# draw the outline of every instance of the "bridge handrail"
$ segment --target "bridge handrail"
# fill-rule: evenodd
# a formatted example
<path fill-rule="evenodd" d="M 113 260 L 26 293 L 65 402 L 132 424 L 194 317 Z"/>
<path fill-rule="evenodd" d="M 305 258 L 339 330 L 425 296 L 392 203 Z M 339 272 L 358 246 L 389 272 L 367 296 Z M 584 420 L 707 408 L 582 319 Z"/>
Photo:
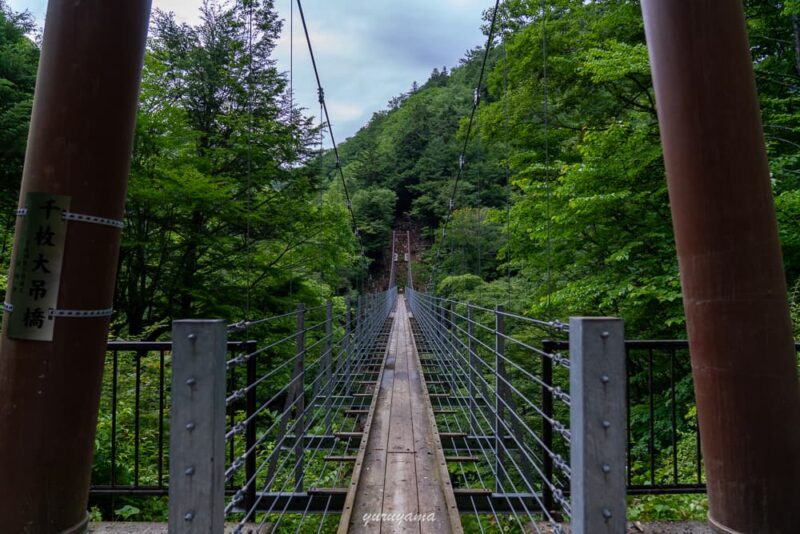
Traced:
<path fill-rule="evenodd" d="M 624 359 L 622 322 L 615 319 L 572 318 L 569 326 L 557 321 L 543 321 L 507 312 L 500 306 L 493 309 L 411 290 L 406 291 L 413 315 L 441 366 L 450 366 L 449 389 L 466 395 L 460 407 L 469 417 L 469 434 L 490 434 L 491 451 L 485 449 L 482 441 L 477 441 L 484 456 L 496 458 L 490 465 L 497 495 L 528 493 L 555 532 L 562 532 L 562 518 L 570 516 L 573 532 L 592 532 L 608 521 L 624 525 L 625 510 L 624 439 Z M 570 361 L 556 352 L 537 348 L 530 339 L 567 332 L 573 340 Z M 597 386 L 587 377 L 604 376 L 600 394 L 613 396 L 615 403 L 597 402 Z M 598 465 L 602 461 L 604 476 L 598 477 L 587 465 Z M 515 512 L 523 510 L 531 521 L 536 520 L 527 506 L 510 507 Z M 610 424 L 606 428 L 594 426 L 599 417 Z M 531 393 L 541 394 L 541 403 L 533 400 Z"/>
<path fill-rule="evenodd" d="M 499 406 L 505 414 L 499 425 L 515 460 L 507 459 L 504 469 L 514 474 L 531 462 L 553 463 L 541 494 L 554 502 L 552 509 L 557 511 L 560 498 L 566 502 L 570 494 L 564 468 L 570 428 L 564 416 L 572 401 L 569 388 L 562 384 L 570 372 L 557 362 L 571 346 L 567 339 L 538 339 L 522 320 L 517 326 L 507 321 L 505 332 L 495 332 L 487 323 L 498 316 L 508 318 L 502 310 L 493 314 L 473 308 L 473 323 L 481 322 L 482 329 L 473 324 L 472 347 L 478 358 L 451 362 L 457 387 L 474 387 L 478 403 L 495 398 L 501 391 L 511 395 L 513 403 L 502 396 L 491 412 L 475 413 L 485 428 Z M 631 370 L 627 379 L 630 435 L 625 462 L 628 494 L 696 493 L 705 491 L 696 421 L 684 418 L 684 407 L 691 403 L 691 383 L 676 381 L 688 373 L 688 342 L 684 340 L 626 340 L 626 361 Z M 112 466 L 105 478 L 95 477 L 91 493 L 93 502 L 116 495 L 164 495 L 168 490 L 164 470 L 167 464 L 165 441 L 170 424 L 165 411 L 171 400 L 165 382 L 169 382 L 172 342 L 143 342 L 117 341 L 109 343 L 109 359 L 101 419 L 106 430 L 97 436 L 105 452 L 98 457 Z M 226 443 L 235 445 L 233 454 L 226 454 L 227 496 L 232 497 L 243 488 L 241 474 L 253 452 L 268 443 L 275 443 L 275 432 L 287 410 L 273 408 L 292 384 L 300 381 L 289 372 L 299 352 L 284 350 L 281 357 L 262 369 L 261 361 L 277 348 L 267 335 L 260 344 L 270 348 L 252 356 L 258 344 L 251 341 L 228 341 L 229 360 L 249 355 L 244 364 L 227 368 L 236 378 L 227 389 L 228 415 L 236 415 L 226 428 Z M 434 345 L 440 350 L 469 354 L 470 337 L 466 304 L 407 291 L 407 297 L 418 304 L 415 314 L 426 336 L 434 335 Z M 303 378 L 306 401 L 302 414 L 312 426 L 325 420 L 327 336 L 322 333 L 322 321 L 312 320 L 313 325 L 302 330 L 309 338 Z M 361 330 L 362 341 L 377 333 L 374 309 L 390 310 L 388 302 L 374 297 L 362 299 L 361 323 L 340 310 L 334 317 L 332 364 L 338 371 L 344 363 L 341 354 L 350 351 L 351 362 L 365 358 L 365 347 L 355 347 L 355 329 Z M 249 358 L 260 361 L 256 381 L 268 374 L 272 383 L 284 371 L 286 380 L 263 391 L 261 383 L 249 388 L 244 376 Z M 313 444 L 305 456 L 312 457 L 336 445 L 322 424 L 323 432 L 310 428 L 304 442 Z M 285 456 L 298 439 L 290 430 L 284 437 L 284 447 L 275 453 L 284 472 L 298 462 Z M 287 336 L 277 320 L 264 323 L 287 346 L 293 343 L 297 329 Z M 246 410 L 247 393 L 257 389 L 259 402 L 255 409 Z M 139 451 L 130 453 L 131 463 L 124 466 L 118 457 L 129 444 Z M 688 439 L 695 443 L 681 458 L 677 458 L 677 444 Z M 246 441 L 247 426 L 257 420 L 259 431 L 254 441 Z M 490 338 L 498 337 L 506 343 L 505 353 L 496 354 Z M 131 411 L 121 412 L 123 402 L 134 403 L 134 387 L 141 399 Z M 337 378 L 337 391 L 344 383 L 355 384 L 356 374 Z M 505 364 L 506 374 L 492 373 L 496 360 Z M 686 453 L 695 464 L 694 472 L 686 471 Z M 519 449 L 514 436 L 515 428 L 523 438 Z M 120 408 L 115 409 L 109 398 L 116 394 Z M 536 437 L 544 441 L 547 449 L 560 457 L 550 456 Z M 284 491 L 286 498 L 297 499 L 299 494 Z M 297 399 L 289 407 L 290 412 L 301 402 Z M 535 467 L 531 470 L 537 477 L 544 478 Z M 122 468 L 133 474 L 124 479 Z M 352 329 L 349 338 L 342 333 L 347 328 Z M 109 445 L 118 452 L 109 457 Z M 311 497 L 311 511 L 318 511 Z M 332 500 L 331 510 L 335 510 L 338 501 Z M 332 403 L 342 403 L 335 394 Z M 290 321 L 296 310 L 282 321 Z M 550 379 L 543 375 L 549 366 Z M 280 512 L 284 501 L 275 505 Z"/>
<path fill-rule="evenodd" d="M 238 524 L 237 532 L 248 522 L 271 515 L 271 521 L 280 521 L 295 496 L 307 488 L 307 471 L 321 451 L 330 450 L 338 444 L 315 438 L 316 448 L 306 450 L 306 441 L 316 431 L 331 436 L 333 403 L 340 403 L 359 377 L 353 368 L 365 365 L 396 299 L 396 287 L 384 292 L 359 297 L 356 302 L 347 301 L 344 312 L 334 313 L 331 301 L 324 306 L 306 309 L 301 305 L 295 312 L 224 326 L 227 332 L 263 340 L 247 346 L 247 350 L 224 362 L 216 381 L 225 380 L 224 410 L 226 422 L 206 426 L 200 442 L 207 444 L 203 457 L 215 443 L 226 451 L 226 461 L 214 475 L 198 468 L 206 478 L 198 477 L 193 466 L 194 486 L 182 488 L 185 475 L 178 466 L 202 463 L 189 445 L 198 442 L 202 425 L 192 426 L 191 437 L 182 428 L 179 420 L 171 447 L 170 476 L 181 488 L 170 491 L 170 523 L 190 517 L 195 526 L 219 521 L 221 516 Z M 196 371 L 184 368 L 197 359 L 175 353 L 173 376 L 189 376 Z M 180 328 L 191 328 L 196 340 L 214 337 L 203 328 L 211 328 L 208 321 L 184 322 Z M 325 318 L 306 326 L 313 313 L 323 309 Z M 213 495 L 213 504 L 198 502 L 204 495 Z M 192 407 L 184 404 L 178 413 L 192 412 Z M 228 493 L 230 500 L 219 509 L 219 503 Z M 275 380 L 285 374 L 287 379 L 276 387 Z M 185 384 L 173 383 L 173 390 L 185 389 Z M 203 404 L 203 394 L 190 397 Z M 312 471 L 310 476 L 321 479 L 322 475 Z M 202 486 L 206 492 L 188 491 Z M 213 380 L 210 375 L 196 382 Z M 220 358 L 209 353 L 208 358 Z"/>

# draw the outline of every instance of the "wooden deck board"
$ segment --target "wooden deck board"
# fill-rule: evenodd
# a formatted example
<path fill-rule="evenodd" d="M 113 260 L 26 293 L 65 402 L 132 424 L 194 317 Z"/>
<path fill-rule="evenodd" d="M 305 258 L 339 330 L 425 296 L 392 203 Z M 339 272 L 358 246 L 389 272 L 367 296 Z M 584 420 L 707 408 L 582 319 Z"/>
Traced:
<path fill-rule="evenodd" d="M 433 410 L 415 345 L 405 301 L 399 296 L 382 376 L 376 394 L 369 433 L 364 438 L 366 445 L 359 473 L 353 475 L 356 486 L 351 486 L 353 509 L 352 514 L 344 514 L 338 532 L 363 533 L 462 533 L 441 445 L 435 426 Z M 384 520 L 389 513 L 406 517 L 403 521 L 381 520 L 365 522 L 364 516 L 383 513 Z M 407 514 L 431 514 L 425 521 L 409 520 Z"/>
<path fill-rule="evenodd" d="M 409 321 L 400 319 L 397 324 L 396 347 L 395 378 L 394 382 L 390 421 L 389 452 L 414 452 L 413 420 L 411 409 L 411 393 L 409 379 L 409 364 L 412 341 L 410 337 L 410 331 L 407 327 Z"/>

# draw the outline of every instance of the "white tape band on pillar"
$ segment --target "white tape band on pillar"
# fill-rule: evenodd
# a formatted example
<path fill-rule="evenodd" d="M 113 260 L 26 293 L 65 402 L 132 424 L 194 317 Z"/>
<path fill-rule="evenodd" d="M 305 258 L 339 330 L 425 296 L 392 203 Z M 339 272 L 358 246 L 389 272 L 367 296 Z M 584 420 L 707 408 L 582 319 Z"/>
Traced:
<path fill-rule="evenodd" d="M 124 228 L 124 221 L 94 216 L 64 211 L 62 214 L 62 220 L 81 222 L 108 226 L 120 229 Z M 28 210 L 25 208 L 16 209 L 16 215 L 23 217 L 27 215 Z"/>

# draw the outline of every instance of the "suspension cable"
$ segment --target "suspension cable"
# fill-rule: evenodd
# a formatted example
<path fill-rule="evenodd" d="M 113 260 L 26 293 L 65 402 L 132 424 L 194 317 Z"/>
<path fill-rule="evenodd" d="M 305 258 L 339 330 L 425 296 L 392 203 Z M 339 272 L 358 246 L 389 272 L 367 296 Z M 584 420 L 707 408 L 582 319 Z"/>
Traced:
<path fill-rule="evenodd" d="M 503 77 L 504 129 L 505 159 L 504 169 L 505 179 L 506 197 L 505 214 L 506 218 L 505 225 L 505 271 L 507 290 L 507 300 L 506 305 L 511 307 L 512 291 L 512 285 L 510 271 L 511 264 L 510 259 L 511 235 L 510 233 L 512 185 L 511 187 L 510 168 L 511 149 L 510 145 L 509 96 L 508 71 L 508 59 L 507 36 L 508 28 L 506 22 L 506 16 L 502 20 Z"/>
<path fill-rule="evenodd" d="M 247 134 L 247 196 L 246 200 L 247 210 L 246 224 L 245 247 L 247 257 L 246 262 L 246 289 L 245 320 L 249 321 L 251 310 L 252 273 L 253 263 L 251 231 L 252 223 L 252 209 L 253 205 L 252 178 L 253 132 L 254 126 L 253 97 L 253 8 L 251 4 L 248 14 L 248 65 L 247 98 L 248 125 Z"/>
<path fill-rule="evenodd" d="M 454 205 L 459 183 L 462 176 L 465 165 L 466 153 L 476 115 L 477 109 L 480 103 L 480 96 L 486 67 L 494 36 L 496 20 L 499 8 L 500 0 L 496 0 L 492 15 L 486 46 L 483 57 L 477 85 L 473 97 L 473 103 L 469 118 L 466 134 L 459 157 L 459 165 L 452 189 L 448 204 L 448 210 L 443 223 L 442 230 L 442 236 L 440 245 L 437 249 L 434 264 L 431 273 L 428 285 L 430 289 L 435 284 L 436 272 L 440 260 L 441 250 L 444 246 L 446 241 L 446 231 L 454 210 Z"/>
<path fill-rule="evenodd" d="M 546 285 L 547 289 L 546 306 L 548 317 L 552 315 L 551 297 L 552 293 L 552 235 L 550 165 L 549 138 L 549 93 L 548 70 L 548 60 L 547 13 L 546 0 L 541 0 L 542 20 L 542 70 L 543 92 L 543 118 L 545 161 L 546 210 L 546 244 L 547 254 Z"/>
<path fill-rule="evenodd" d="M 332 126 L 318 69 L 303 9 L 301 0 L 297 0 L 297 4 L 315 76 L 317 85 L 319 103 L 322 107 L 335 158 L 336 167 L 340 178 L 345 196 L 346 204 L 351 218 L 353 231 L 359 243 L 360 252 L 362 257 L 364 256 L 364 248 L 352 206 L 351 198 L 342 167 L 339 153 Z"/>

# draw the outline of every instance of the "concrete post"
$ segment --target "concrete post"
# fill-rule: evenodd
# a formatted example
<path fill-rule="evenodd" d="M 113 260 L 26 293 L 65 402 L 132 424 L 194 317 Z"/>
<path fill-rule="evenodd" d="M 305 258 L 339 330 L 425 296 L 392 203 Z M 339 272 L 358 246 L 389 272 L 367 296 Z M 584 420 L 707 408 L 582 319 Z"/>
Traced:
<path fill-rule="evenodd" d="M 171 426 L 170 439 L 169 528 L 170 532 L 222 532 L 224 523 L 225 457 L 226 361 L 227 329 L 223 320 L 183 320 L 173 322 L 172 403 L 170 413 Z"/>
<path fill-rule="evenodd" d="M 622 319 L 606 318 L 572 317 L 569 324 L 570 360 L 570 372 L 571 492 L 572 534 L 624 534 L 626 530 L 626 506 L 625 461 L 627 439 L 626 428 L 626 389 L 624 327 Z"/>

